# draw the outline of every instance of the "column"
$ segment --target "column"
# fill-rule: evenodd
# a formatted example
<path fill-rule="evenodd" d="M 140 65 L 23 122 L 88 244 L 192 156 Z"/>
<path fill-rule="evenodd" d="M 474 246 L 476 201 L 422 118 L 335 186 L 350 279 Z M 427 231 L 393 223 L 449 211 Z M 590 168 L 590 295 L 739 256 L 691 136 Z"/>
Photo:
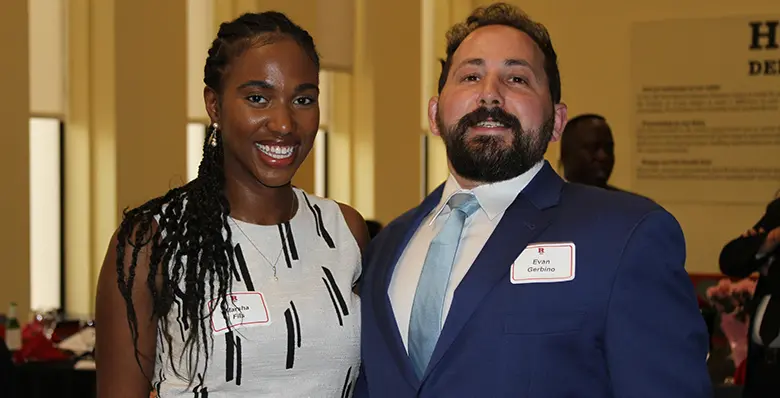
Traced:
<path fill-rule="evenodd" d="M 421 103 L 421 45 L 422 5 L 420 0 L 400 0 L 393 2 L 365 0 L 356 0 L 355 52 L 352 87 L 353 91 L 353 163 L 354 205 L 367 218 L 374 218 L 385 224 L 420 202 L 422 178 L 421 157 L 421 113 L 425 109 Z"/>
<path fill-rule="evenodd" d="M 83 200 L 74 204 L 66 220 L 67 230 L 74 233 L 73 246 L 80 244 L 81 249 L 67 249 L 75 252 L 68 255 L 67 303 L 73 304 L 72 312 L 92 313 L 94 286 L 111 236 L 119 224 L 123 210 L 140 204 L 186 182 L 186 125 L 187 121 L 186 42 L 187 0 L 138 0 L 131 2 L 116 0 L 75 0 L 69 2 L 69 47 L 70 81 L 68 125 L 73 134 L 67 134 L 65 147 L 73 152 L 65 154 L 77 165 L 68 174 L 66 202 Z M 87 280 L 91 289 L 79 289 Z M 89 243 L 84 251 L 84 241 Z"/>
<path fill-rule="evenodd" d="M 428 100 L 433 96 L 438 95 L 438 81 L 441 71 L 440 59 L 446 58 L 446 33 L 452 25 L 464 21 L 475 7 L 472 0 L 434 0 L 424 1 L 423 20 L 423 80 L 424 94 L 422 100 L 427 107 Z M 446 149 L 440 137 L 435 136 L 431 133 L 426 110 L 424 117 L 422 128 L 426 132 L 428 141 L 427 156 L 427 192 L 432 191 L 449 177 L 449 172 Z"/>
<path fill-rule="evenodd" d="M 102 259 L 100 252 L 93 253 L 91 237 L 92 203 L 90 169 L 92 165 L 91 159 L 90 114 L 89 90 L 90 86 L 90 0 L 69 0 L 67 4 L 67 76 L 68 84 L 66 120 L 64 171 L 65 175 L 64 227 L 65 300 L 64 305 L 69 314 L 91 314 L 95 283 L 93 270 L 98 268 Z M 93 262 L 93 254 L 99 257 Z"/>
<path fill-rule="evenodd" d="M 352 152 L 353 131 L 352 120 L 352 97 L 353 87 L 352 82 L 353 78 L 350 73 L 342 72 L 333 72 L 331 75 L 329 95 L 325 100 L 329 101 L 329 120 L 328 167 L 327 171 L 328 185 L 328 196 L 332 199 L 344 203 L 354 205 L 353 196 L 355 189 L 352 176 L 353 165 Z"/>
<path fill-rule="evenodd" d="M 6 56 L 6 61 L 0 63 L 0 87 L 3 87 L 3 94 L 0 98 L 0 119 L 4 125 L 0 132 L 5 153 L 0 158 L 0 167 L 4 172 L 6 189 L 0 201 L 0 212 L 3 216 L 4 225 L 0 234 L 0 250 L 3 254 L 0 283 L 0 313 L 7 313 L 9 302 L 14 301 L 19 305 L 19 315 L 21 320 L 26 320 L 30 304 L 30 250 L 29 177 L 29 124 L 30 110 L 28 45 L 28 1 L 24 0 L 4 2 L 0 16 L 0 36 L 13 39 L 3 45 Z"/>

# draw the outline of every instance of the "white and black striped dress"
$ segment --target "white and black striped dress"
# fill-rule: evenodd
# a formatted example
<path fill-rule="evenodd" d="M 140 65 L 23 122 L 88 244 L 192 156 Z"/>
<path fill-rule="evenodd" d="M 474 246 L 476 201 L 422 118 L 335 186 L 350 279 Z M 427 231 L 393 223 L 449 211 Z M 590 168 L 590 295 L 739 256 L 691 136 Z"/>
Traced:
<path fill-rule="evenodd" d="M 234 299 L 244 294 L 254 294 L 254 303 L 258 302 L 256 291 L 262 294 L 261 317 L 255 309 L 251 318 L 257 322 L 221 330 L 219 322 L 211 322 L 214 347 L 206 374 L 199 373 L 191 386 L 173 373 L 168 353 L 169 346 L 159 336 L 154 384 L 161 398 L 176 397 L 208 398 L 239 397 L 350 397 L 360 364 L 360 300 L 351 290 L 361 271 L 360 250 L 344 219 L 337 203 L 310 195 L 296 188 L 299 206 L 295 216 L 288 222 L 271 226 L 254 225 L 230 219 L 236 266 L 232 290 Z M 169 313 L 169 330 L 173 336 L 172 351 L 176 361 L 183 349 L 186 326 L 177 301 Z M 277 258 L 277 281 L 272 267 Z M 178 365 L 177 370 L 186 372 L 186 366 Z"/>

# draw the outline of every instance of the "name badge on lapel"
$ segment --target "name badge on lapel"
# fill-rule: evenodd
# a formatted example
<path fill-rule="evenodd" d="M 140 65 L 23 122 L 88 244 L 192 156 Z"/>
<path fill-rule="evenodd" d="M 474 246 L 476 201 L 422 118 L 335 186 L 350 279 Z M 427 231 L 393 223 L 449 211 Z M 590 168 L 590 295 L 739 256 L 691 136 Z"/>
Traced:
<path fill-rule="evenodd" d="M 511 284 L 544 283 L 549 283 L 570 281 L 575 278 L 575 244 L 571 242 L 562 242 L 560 243 L 537 243 L 528 245 L 518 257 L 511 266 L 510 278 Z"/>

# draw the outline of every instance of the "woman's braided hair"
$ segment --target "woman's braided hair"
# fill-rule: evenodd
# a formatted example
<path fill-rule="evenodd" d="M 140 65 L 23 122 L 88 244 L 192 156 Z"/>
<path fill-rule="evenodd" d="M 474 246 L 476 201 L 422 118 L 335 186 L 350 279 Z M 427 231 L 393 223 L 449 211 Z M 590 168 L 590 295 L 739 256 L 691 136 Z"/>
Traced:
<path fill-rule="evenodd" d="M 228 222 L 230 206 L 224 193 L 225 179 L 223 165 L 223 148 L 222 137 L 214 127 L 210 126 L 203 144 L 203 155 L 196 179 L 181 187 L 172 189 L 167 193 L 125 213 L 117 234 L 118 241 L 117 254 L 118 287 L 126 303 L 127 317 L 139 366 L 138 339 L 138 322 L 131 295 L 139 253 L 145 248 L 151 252 L 148 277 L 145 282 L 153 297 L 153 314 L 159 318 L 158 333 L 167 341 L 167 352 L 176 375 L 193 383 L 201 354 L 205 356 L 204 374 L 213 344 L 208 324 L 210 313 L 203 310 L 206 303 L 216 297 L 224 298 L 232 285 L 233 250 Z M 232 21 L 221 24 L 218 34 L 209 51 L 204 70 L 204 84 L 221 96 L 224 74 L 232 61 L 253 45 L 260 43 L 269 43 L 281 37 L 291 38 L 297 42 L 319 69 L 319 58 L 312 38 L 309 33 L 278 12 L 247 13 Z M 187 355 L 187 376 L 177 369 L 171 348 L 172 337 L 167 316 L 175 300 L 180 307 L 180 316 L 186 335 L 184 349 L 180 354 L 179 362 Z M 132 249 L 130 264 L 125 264 L 126 249 L 129 245 Z M 162 289 L 158 290 L 155 283 L 158 275 L 162 275 Z M 220 309 L 225 312 L 224 300 L 220 300 Z"/>

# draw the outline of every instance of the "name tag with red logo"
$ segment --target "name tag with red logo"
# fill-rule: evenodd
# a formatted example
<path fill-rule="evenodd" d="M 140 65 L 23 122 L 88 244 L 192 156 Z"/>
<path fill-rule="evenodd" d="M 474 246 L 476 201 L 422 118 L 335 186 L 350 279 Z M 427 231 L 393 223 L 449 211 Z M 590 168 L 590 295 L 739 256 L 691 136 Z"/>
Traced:
<path fill-rule="evenodd" d="M 560 243 L 537 243 L 528 245 L 512 264 L 510 275 L 510 282 L 514 284 L 543 283 L 550 283 L 572 281 L 575 277 L 575 264 L 576 256 L 574 243 L 570 242 Z"/>
<path fill-rule="evenodd" d="M 218 300 L 211 300 L 208 304 L 209 310 L 212 311 L 211 322 L 211 327 L 214 334 L 221 334 L 240 327 L 262 326 L 271 324 L 271 320 L 267 304 L 262 292 L 248 291 L 246 292 L 233 292 L 225 297 L 226 306 L 224 315 L 218 303 Z"/>

